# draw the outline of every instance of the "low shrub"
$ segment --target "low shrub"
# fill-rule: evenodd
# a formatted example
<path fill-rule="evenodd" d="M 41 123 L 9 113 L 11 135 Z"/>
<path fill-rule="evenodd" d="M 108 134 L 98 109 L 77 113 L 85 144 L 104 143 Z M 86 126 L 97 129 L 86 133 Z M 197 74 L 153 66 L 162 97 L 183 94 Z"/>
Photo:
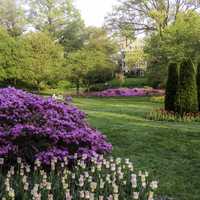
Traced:
<path fill-rule="evenodd" d="M 158 186 L 158 182 L 152 179 L 148 172 L 139 171 L 138 174 L 134 169 L 133 163 L 129 161 L 129 159 L 122 160 L 121 158 L 110 158 L 106 159 L 102 156 L 92 158 L 90 165 L 86 162 L 87 158 L 87 154 L 82 156 L 81 159 L 75 161 L 75 167 L 70 170 L 68 168 L 68 161 L 67 156 L 62 163 L 55 158 L 51 159 L 51 167 L 48 171 L 42 167 L 40 161 L 36 160 L 33 170 L 25 163 L 21 162 L 21 158 L 17 158 L 17 166 L 12 166 L 4 173 L 0 173 L 0 199 L 12 200 L 16 199 L 31 200 L 29 199 L 38 200 L 42 199 L 45 200 L 82 200 L 80 199 L 97 200 L 153 200 L 156 195 L 156 191 Z M 3 164 L 4 160 L 0 158 L 0 171 Z"/>
<path fill-rule="evenodd" d="M 147 78 L 143 77 L 137 77 L 133 78 L 125 78 L 124 82 L 121 84 L 117 79 L 113 79 L 113 80 L 109 82 L 110 87 L 112 88 L 116 88 L 123 87 L 132 88 L 136 87 L 138 88 L 142 88 L 147 85 L 148 85 Z"/>
<path fill-rule="evenodd" d="M 163 121 L 180 122 L 200 122 L 200 114 L 199 112 L 195 113 L 185 113 L 182 115 L 179 114 L 175 112 L 171 111 L 167 111 L 163 109 L 160 109 L 152 111 L 151 112 L 147 114 L 146 118 L 151 120 L 158 121 Z"/>
<path fill-rule="evenodd" d="M 49 165 L 50 161 L 53 157 L 61 161 L 66 157 L 73 159 L 72 155 L 76 153 L 80 156 L 86 154 L 91 157 L 97 154 L 104 154 L 110 152 L 112 147 L 111 144 L 107 143 L 106 138 L 99 132 L 89 126 L 85 120 L 85 114 L 71 104 L 59 102 L 53 98 L 45 98 L 12 88 L 7 88 L 3 89 L 0 89 L 0 157 L 8 157 L 8 163 L 16 163 L 16 156 L 20 156 L 23 160 L 29 164 L 33 163 L 35 159 L 41 160 L 44 164 Z"/>

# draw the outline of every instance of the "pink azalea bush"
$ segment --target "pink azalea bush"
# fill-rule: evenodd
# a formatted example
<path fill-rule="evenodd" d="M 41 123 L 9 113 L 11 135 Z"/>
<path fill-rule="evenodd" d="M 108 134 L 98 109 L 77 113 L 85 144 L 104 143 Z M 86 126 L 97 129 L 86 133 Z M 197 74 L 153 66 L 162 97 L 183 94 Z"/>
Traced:
<path fill-rule="evenodd" d="M 118 97 L 122 96 L 126 97 L 135 96 L 150 96 L 159 95 L 159 96 L 164 94 L 164 92 L 165 91 L 151 88 L 119 88 L 117 89 L 109 89 L 99 92 L 90 93 L 89 95 L 91 96 L 104 97 Z"/>
<path fill-rule="evenodd" d="M 75 107 L 67 103 L 63 103 L 51 98 L 45 98 L 13 88 L 7 88 L 3 89 L 0 89 L 0 158 L 6 158 L 7 162 L 15 162 L 17 157 L 21 157 L 26 163 L 32 163 L 36 158 L 46 164 L 50 164 L 51 159 L 55 158 L 61 161 L 66 157 L 72 159 L 74 154 L 81 156 L 87 153 L 88 158 L 95 155 L 104 154 L 111 151 L 112 147 L 106 140 L 105 136 L 96 130 L 90 127 L 85 120 L 85 114 Z"/>

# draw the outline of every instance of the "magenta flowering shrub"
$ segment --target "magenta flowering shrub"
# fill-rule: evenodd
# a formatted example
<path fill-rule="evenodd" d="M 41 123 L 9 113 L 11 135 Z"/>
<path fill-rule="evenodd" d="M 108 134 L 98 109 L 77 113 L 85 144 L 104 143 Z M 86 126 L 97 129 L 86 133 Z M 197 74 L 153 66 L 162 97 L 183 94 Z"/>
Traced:
<path fill-rule="evenodd" d="M 111 151 L 112 147 L 111 144 L 107 143 L 106 138 L 99 132 L 89 126 L 85 120 L 85 114 L 75 107 L 71 105 L 59 102 L 52 98 L 45 98 L 12 88 L 7 88 L 3 89 L 0 89 L 0 158 L 2 157 L 7 158 L 9 162 L 15 161 L 16 157 L 22 157 L 26 162 L 31 163 L 36 159 L 40 160 L 45 164 L 49 164 L 51 159 L 55 157 L 59 160 L 63 160 L 65 157 L 73 159 L 74 154 L 80 156 L 86 153 L 88 157 L 98 154 L 104 154 Z"/>
<path fill-rule="evenodd" d="M 164 91 L 162 90 L 155 89 L 151 88 L 120 88 L 116 89 L 109 89 L 99 92 L 90 93 L 89 96 L 93 96 L 106 97 L 114 97 L 123 96 L 127 97 L 132 96 L 147 96 L 160 95 L 164 95 Z"/>

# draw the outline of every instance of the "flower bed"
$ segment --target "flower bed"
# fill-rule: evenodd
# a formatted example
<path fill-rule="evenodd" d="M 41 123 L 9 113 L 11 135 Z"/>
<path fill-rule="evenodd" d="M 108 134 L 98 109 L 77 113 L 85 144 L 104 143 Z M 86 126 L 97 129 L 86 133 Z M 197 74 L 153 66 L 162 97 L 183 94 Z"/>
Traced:
<path fill-rule="evenodd" d="M 155 89 L 151 88 L 119 88 L 117 89 L 109 89 L 99 92 L 97 92 L 89 93 L 88 96 L 106 97 L 118 97 L 122 96 L 126 97 L 135 96 L 159 96 L 164 95 L 164 91 L 162 90 Z"/>
<path fill-rule="evenodd" d="M 102 156 L 92 158 L 90 165 L 84 161 L 88 158 L 86 153 L 80 160 L 77 160 L 74 168 L 70 170 L 68 168 L 68 158 L 66 157 L 63 162 L 60 162 L 55 158 L 51 160 L 51 167 L 48 171 L 42 167 L 40 161 L 36 160 L 33 170 L 27 164 L 22 162 L 20 157 L 17 160 L 17 165 L 9 168 L 6 173 L 0 173 L 0 194 L 0 199 L 5 200 L 23 199 L 24 200 L 80 200 L 82 199 L 89 200 L 153 200 L 156 195 L 156 191 L 158 186 L 158 182 L 150 178 L 148 172 L 141 172 L 137 173 L 134 169 L 133 163 L 127 159 L 123 160 L 119 158 L 115 159 L 112 158 L 106 159 Z M 0 172 L 3 165 L 4 160 L 0 159 Z M 74 155 L 75 158 L 78 155 Z"/>
<path fill-rule="evenodd" d="M 111 144 L 107 143 L 106 138 L 99 132 L 89 126 L 85 120 L 85 114 L 75 107 L 69 104 L 60 102 L 52 98 L 45 98 L 12 88 L 6 88 L 4 89 L 0 89 L 0 157 L 6 157 L 9 164 L 16 162 L 16 157 L 19 156 L 25 161 L 31 165 L 35 159 L 39 159 L 45 164 L 49 165 L 51 159 L 55 157 L 61 161 L 66 157 L 73 160 L 74 153 L 77 153 L 79 157 L 86 153 L 88 157 L 92 157 L 97 154 L 104 154 L 110 152 L 112 148 Z"/>
<path fill-rule="evenodd" d="M 158 110 L 154 110 L 147 114 L 146 117 L 148 119 L 156 121 L 163 121 L 180 122 L 200 122 L 200 114 L 199 112 L 195 113 L 184 113 L 181 117 L 181 115 L 172 111 L 167 111 L 163 109 L 156 109 Z"/>

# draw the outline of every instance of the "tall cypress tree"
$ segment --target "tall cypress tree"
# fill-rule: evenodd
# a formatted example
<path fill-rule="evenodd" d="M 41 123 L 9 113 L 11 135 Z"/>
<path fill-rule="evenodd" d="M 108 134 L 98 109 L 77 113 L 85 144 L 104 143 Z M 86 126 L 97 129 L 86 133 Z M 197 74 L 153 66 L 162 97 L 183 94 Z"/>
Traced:
<path fill-rule="evenodd" d="M 198 100 L 199 112 L 200 110 L 200 62 L 199 60 L 197 67 L 197 84 L 198 96 Z"/>
<path fill-rule="evenodd" d="M 175 111 L 182 115 L 185 113 L 192 112 L 197 112 L 198 110 L 198 99 L 197 90 L 196 73 L 194 65 L 190 59 L 189 59 L 182 61 L 180 68 L 179 85 L 175 101 Z"/>
<path fill-rule="evenodd" d="M 179 78 L 179 69 L 177 64 L 175 63 L 170 63 L 168 69 L 168 78 L 166 86 L 166 90 L 165 103 L 165 109 L 169 111 L 175 111 L 175 100 L 178 88 Z"/>

